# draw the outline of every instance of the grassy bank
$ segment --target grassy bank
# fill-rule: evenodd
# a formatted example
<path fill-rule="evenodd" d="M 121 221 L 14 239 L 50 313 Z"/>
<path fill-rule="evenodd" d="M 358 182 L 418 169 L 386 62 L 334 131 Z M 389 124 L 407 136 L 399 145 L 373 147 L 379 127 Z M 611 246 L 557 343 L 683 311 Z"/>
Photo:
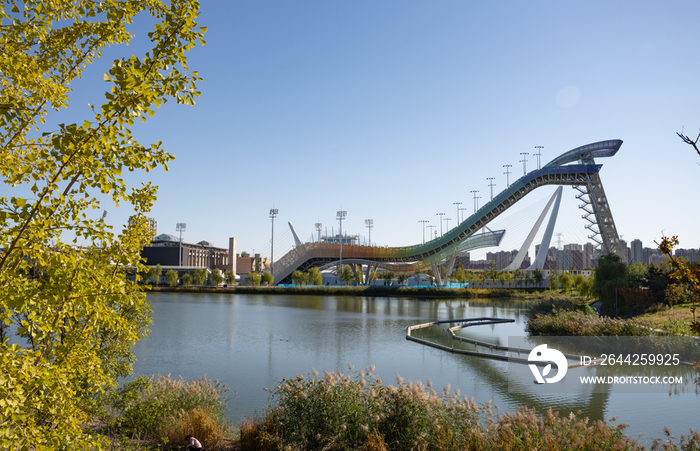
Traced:
<path fill-rule="evenodd" d="M 451 288 L 429 287 L 393 286 L 315 286 L 293 287 L 238 286 L 234 287 L 215 287 L 201 286 L 179 287 L 174 288 L 163 286 L 153 286 L 150 291 L 159 292 L 190 293 L 223 293 L 256 294 L 312 295 L 331 296 L 399 297 L 434 298 L 457 298 L 461 299 L 478 298 L 511 298 L 516 297 L 525 299 L 540 296 L 538 291 L 519 290 L 498 288 Z"/>

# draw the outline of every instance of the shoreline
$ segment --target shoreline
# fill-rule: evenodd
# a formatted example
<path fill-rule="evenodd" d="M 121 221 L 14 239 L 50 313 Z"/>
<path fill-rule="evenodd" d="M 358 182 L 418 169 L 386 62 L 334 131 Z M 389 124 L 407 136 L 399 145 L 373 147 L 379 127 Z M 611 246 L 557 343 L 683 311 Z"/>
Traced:
<path fill-rule="evenodd" d="M 501 288 L 456 288 L 393 286 L 384 287 L 380 286 L 314 286 L 292 287 L 261 286 L 211 287 L 204 286 L 186 287 L 153 286 L 146 291 L 156 292 L 179 293 L 209 293 L 232 294 L 273 294 L 296 295 L 323 295 L 340 296 L 401 297 L 458 299 L 491 298 L 520 298 L 524 300 L 541 297 L 541 291 L 534 289 L 520 289 L 516 290 Z"/>

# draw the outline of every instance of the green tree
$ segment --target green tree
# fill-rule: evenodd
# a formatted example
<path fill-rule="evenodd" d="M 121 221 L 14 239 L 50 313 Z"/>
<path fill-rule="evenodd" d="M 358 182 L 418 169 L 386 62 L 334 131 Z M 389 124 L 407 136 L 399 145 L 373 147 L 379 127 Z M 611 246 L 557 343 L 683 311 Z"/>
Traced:
<path fill-rule="evenodd" d="M 193 276 L 193 281 L 194 285 L 203 285 L 205 282 L 207 278 L 207 271 L 202 268 L 197 268 L 194 273 Z"/>
<path fill-rule="evenodd" d="M 405 273 L 402 273 L 397 276 L 397 279 L 400 285 L 401 285 L 405 284 L 409 277 L 409 275 Z"/>
<path fill-rule="evenodd" d="M 224 278 L 228 286 L 235 286 L 236 282 L 235 275 L 231 270 L 228 270 L 224 272 Z"/>
<path fill-rule="evenodd" d="M 498 272 L 496 268 L 495 262 L 492 260 L 489 262 L 488 277 L 495 283 L 498 276 Z"/>
<path fill-rule="evenodd" d="M 354 273 L 353 281 L 354 283 L 359 285 L 363 283 L 363 274 L 361 266 L 355 270 Z"/>
<path fill-rule="evenodd" d="M 544 276 L 543 272 L 539 269 L 535 269 L 532 274 L 532 279 L 534 283 L 538 289 L 540 287 L 543 280 L 544 280 Z"/>
<path fill-rule="evenodd" d="M 601 300 L 601 312 L 607 314 L 615 314 L 615 310 L 616 289 L 627 286 L 628 278 L 628 267 L 617 254 L 607 254 L 599 259 L 598 265 L 594 272 L 594 284 L 592 288 L 593 293 Z"/>
<path fill-rule="evenodd" d="M 561 287 L 564 291 L 565 292 L 569 292 L 571 295 L 571 291 L 574 281 L 573 277 L 568 271 L 563 273 L 560 277 L 560 281 Z"/>
<path fill-rule="evenodd" d="M 162 269 L 159 263 L 157 265 L 149 267 L 148 274 L 148 280 L 150 280 L 152 284 L 158 285 L 160 281 L 160 278 L 162 274 Z"/>
<path fill-rule="evenodd" d="M 261 282 L 265 285 L 270 286 L 273 284 L 274 280 L 274 276 L 269 272 L 264 272 L 261 278 Z"/>
<path fill-rule="evenodd" d="M 210 279 L 212 283 L 215 287 L 217 287 L 223 283 L 224 278 L 221 272 L 218 268 L 214 268 L 211 272 L 210 277 Z"/>
<path fill-rule="evenodd" d="M 676 280 L 690 291 L 691 295 L 697 299 L 700 294 L 700 267 L 697 266 L 691 267 L 679 259 L 673 256 L 673 248 L 679 244 L 677 236 L 667 237 L 663 236 L 658 249 L 664 254 L 669 257 L 669 263 L 673 271 L 670 276 Z M 692 331 L 696 334 L 700 335 L 700 322 L 696 317 L 696 308 L 694 305 L 691 309 L 693 316 L 690 326 Z M 696 363 L 696 369 L 700 369 L 700 364 Z M 697 151 L 696 140 L 693 144 Z"/>
<path fill-rule="evenodd" d="M 389 270 L 386 270 L 381 272 L 378 276 L 383 280 L 389 285 L 391 285 L 392 280 L 396 277 L 394 272 Z"/>
<path fill-rule="evenodd" d="M 460 266 L 454 271 L 453 272 L 452 276 L 457 282 L 458 283 L 462 284 L 466 283 L 467 279 L 467 277 L 466 273 L 462 267 Z"/>
<path fill-rule="evenodd" d="M 590 295 L 591 289 L 591 285 L 590 280 L 583 278 L 583 279 L 580 283 L 576 283 L 579 291 L 579 295 L 586 298 Z"/>
<path fill-rule="evenodd" d="M 378 276 L 376 270 L 371 270 L 369 276 L 368 284 L 370 282 L 378 279 Z"/>
<path fill-rule="evenodd" d="M 178 272 L 174 270 L 168 270 L 165 275 L 169 285 L 172 288 L 176 287 L 178 283 Z"/>
<path fill-rule="evenodd" d="M 513 273 L 513 278 L 516 282 L 519 288 L 520 286 L 521 288 L 524 277 L 524 276 L 523 272 L 519 269 L 515 269 Z"/>
<path fill-rule="evenodd" d="M 636 287 L 640 287 L 646 285 L 648 271 L 648 267 L 645 263 L 641 262 L 632 262 L 628 267 L 628 282 L 629 286 Z"/>
<path fill-rule="evenodd" d="M 573 283 L 575 287 L 579 290 L 579 295 L 583 295 L 580 292 L 580 288 L 586 281 L 585 277 L 581 274 L 577 274 L 574 278 Z"/>
<path fill-rule="evenodd" d="M 312 267 L 307 270 L 306 275 L 308 283 L 312 285 L 319 286 L 323 284 L 323 280 L 321 272 L 318 267 Z"/>
<path fill-rule="evenodd" d="M 306 281 L 306 275 L 300 271 L 296 270 L 292 272 L 291 277 L 294 285 L 299 286 L 303 285 Z"/>
<path fill-rule="evenodd" d="M 558 269 L 555 267 L 550 269 L 549 278 L 549 286 L 550 290 L 554 289 L 558 289 L 560 285 L 560 279 L 559 281 L 560 275 Z M 554 288 L 552 288 L 552 282 L 554 282 Z"/>
<path fill-rule="evenodd" d="M 498 280 L 501 282 L 501 286 L 504 287 L 506 282 L 510 282 L 512 279 L 512 274 L 506 271 L 502 271 L 498 273 Z"/>
<path fill-rule="evenodd" d="M 341 283 L 345 285 L 349 285 L 352 281 L 354 279 L 354 275 L 350 266 L 344 265 L 341 270 L 340 275 L 340 279 Z"/>
<path fill-rule="evenodd" d="M 182 277 L 183 286 L 187 287 L 188 286 L 192 284 L 192 277 L 189 273 L 185 273 Z"/>
<path fill-rule="evenodd" d="M 256 272 L 251 272 L 247 273 L 248 280 L 255 286 L 260 286 L 261 281 L 261 277 L 262 278 L 260 274 Z"/>
<path fill-rule="evenodd" d="M 97 438 L 81 430 L 96 394 L 112 388 L 118 378 L 130 374 L 133 343 L 146 333 L 150 309 L 141 288 L 126 278 L 127 270 L 136 274 L 137 282 L 144 269 L 138 253 L 152 238 L 145 217 L 155 201 L 156 188 L 148 182 L 133 188 L 122 177 L 122 171 L 149 171 L 166 165 L 172 158 L 159 143 L 144 146 L 137 142 L 130 130 L 136 120 L 145 121 L 168 99 L 192 105 L 197 95 L 198 75 L 187 68 L 186 54 L 203 36 L 195 27 L 199 6 L 196 0 L 181 0 L 165 6 L 161 1 L 118 0 L 55 2 L 29 0 L 21 2 L 4 2 L 0 11 L 2 52 L 0 65 L 0 176 L 6 185 L 0 201 L 0 324 L 14 326 L 24 340 L 0 343 L 0 400 L 0 448 L 41 450 L 98 448 Z M 152 15 L 157 26 L 141 41 L 151 48 L 141 57 L 133 55 L 114 61 L 104 79 L 111 89 L 85 119 L 71 124 L 78 113 L 65 113 L 73 85 L 90 72 L 83 72 L 110 46 L 115 53 L 132 39 L 130 27 L 136 15 Z M 102 208 L 101 202 L 113 202 L 132 214 L 129 222 L 118 232 L 90 213 Z"/>

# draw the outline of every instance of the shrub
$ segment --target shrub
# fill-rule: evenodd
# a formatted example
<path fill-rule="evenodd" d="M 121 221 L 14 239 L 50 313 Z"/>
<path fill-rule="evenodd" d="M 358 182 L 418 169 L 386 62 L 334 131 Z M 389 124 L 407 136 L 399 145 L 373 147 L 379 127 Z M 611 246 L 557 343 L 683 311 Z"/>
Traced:
<path fill-rule="evenodd" d="M 197 437 L 207 449 L 216 449 L 230 430 L 226 422 L 226 401 L 225 394 L 229 389 L 217 381 L 209 381 L 205 378 L 195 381 L 172 380 L 169 375 L 149 378 L 141 377 L 126 383 L 118 390 L 112 404 L 116 418 L 113 421 L 123 435 L 142 440 L 160 440 L 164 438 L 170 443 L 181 443 L 187 434 Z"/>

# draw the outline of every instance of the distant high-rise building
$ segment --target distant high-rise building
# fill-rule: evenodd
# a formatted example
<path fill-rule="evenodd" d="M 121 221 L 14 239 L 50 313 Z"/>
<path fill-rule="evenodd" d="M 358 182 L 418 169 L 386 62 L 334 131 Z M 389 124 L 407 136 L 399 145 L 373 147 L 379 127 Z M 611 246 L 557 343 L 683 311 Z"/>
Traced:
<path fill-rule="evenodd" d="M 583 264 L 582 262 L 584 268 L 593 268 L 593 261 L 595 250 L 595 246 L 591 243 L 586 243 L 583 247 Z"/>
<path fill-rule="evenodd" d="M 675 249 L 674 256 L 678 258 L 687 258 L 689 262 L 696 262 L 700 261 L 699 259 L 700 255 L 699 251 L 696 249 Z"/>
<path fill-rule="evenodd" d="M 641 240 L 637 239 L 631 240 L 631 262 L 644 262 L 643 247 Z"/>

